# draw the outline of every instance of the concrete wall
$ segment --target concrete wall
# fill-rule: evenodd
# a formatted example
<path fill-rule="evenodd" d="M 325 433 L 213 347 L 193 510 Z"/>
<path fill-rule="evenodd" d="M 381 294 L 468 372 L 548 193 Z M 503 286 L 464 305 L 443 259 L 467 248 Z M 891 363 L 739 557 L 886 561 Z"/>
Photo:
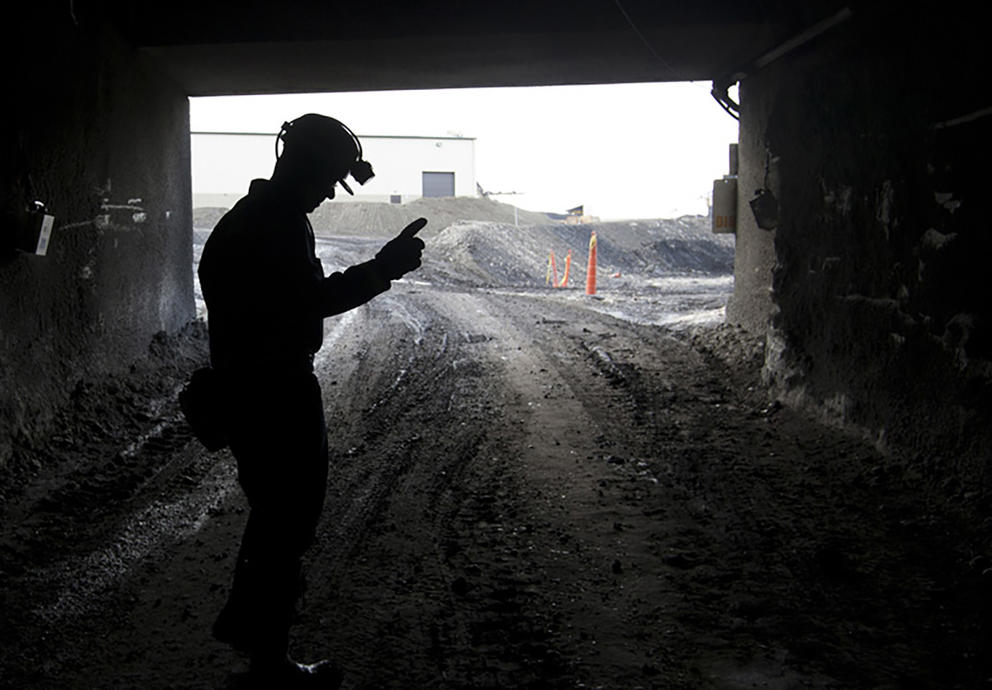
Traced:
<path fill-rule="evenodd" d="M 992 134 L 992 118 L 983 95 L 968 85 L 980 82 L 979 40 L 969 41 L 969 27 L 923 10 L 851 23 L 818 42 L 815 50 L 797 51 L 742 83 L 741 168 L 737 281 L 747 292 L 735 294 L 731 316 L 759 331 L 768 320 L 766 376 L 780 398 L 868 435 L 883 446 L 910 452 L 931 478 L 960 483 L 961 490 L 989 479 L 992 418 L 992 335 L 986 274 L 992 248 L 986 189 L 987 142 Z M 773 189 L 780 201 L 780 225 L 773 234 L 753 229 L 746 204 L 763 169 L 766 148 L 773 162 Z M 772 259 L 769 304 L 760 292 Z"/>
<path fill-rule="evenodd" d="M 776 81 L 772 76 L 774 70 L 768 70 L 740 84 L 741 104 L 738 155 L 739 162 L 737 199 L 734 292 L 727 305 L 727 321 L 753 332 L 762 333 L 766 331 L 773 306 L 771 291 L 772 273 L 775 262 L 774 243 L 775 231 L 759 229 L 747 204 L 764 185 L 766 160 L 770 163 L 764 136 Z M 777 176 L 769 175 L 769 185 L 777 188 Z"/>
<path fill-rule="evenodd" d="M 0 466 L 8 461 L 20 443 L 29 443 L 47 432 L 51 416 L 82 379 L 121 370 L 146 353 L 154 333 L 181 329 L 194 315 L 189 171 L 188 102 L 183 92 L 111 33 L 60 5 L 38 9 L 37 24 L 12 22 L 4 49 L 11 53 L 5 64 L 19 66 L 8 71 L 9 95 L 17 95 L 17 109 L 9 108 L 0 158 L 3 196 L 0 240 L 7 241 L 23 219 L 22 207 L 34 197 L 44 202 L 56 220 L 47 257 L 4 251 L 0 260 Z M 133 210 L 102 207 L 126 204 L 135 198 L 144 215 L 135 218 Z M 36 43 L 43 27 L 44 45 Z"/>

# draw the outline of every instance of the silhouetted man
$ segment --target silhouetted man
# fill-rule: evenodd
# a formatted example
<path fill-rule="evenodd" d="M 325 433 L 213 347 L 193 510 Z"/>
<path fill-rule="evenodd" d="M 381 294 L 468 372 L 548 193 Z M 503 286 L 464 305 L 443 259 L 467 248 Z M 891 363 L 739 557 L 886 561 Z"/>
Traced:
<path fill-rule="evenodd" d="M 342 672 L 329 662 L 305 665 L 292 661 L 288 654 L 288 630 L 301 582 L 300 559 L 312 542 L 325 495 L 327 475 L 327 436 L 320 389 L 312 368 L 313 356 L 323 342 L 323 318 L 357 307 L 391 287 L 389 282 L 420 266 L 423 241 L 413 236 L 427 223 L 423 218 L 413 222 L 368 261 L 326 277 L 315 253 L 314 234 L 307 217 L 325 198 L 333 199 L 336 184 L 351 192 L 344 178 L 350 175 L 363 185 L 373 174 L 356 136 L 338 120 L 309 113 L 284 125 L 277 138 L 277 161 L 271 178 L 253 180 L 248 193 L 217 223 L 204 248 L 198 271 L 208 311 L 210 357 L 225 401 L 224 430 L 238 465 L 238 477 L 251 508 L 237 561 L 230 598 L 214 624 L 214 636 L 250 654 L 252 676 L 267 687 L 338 687 Z"/>

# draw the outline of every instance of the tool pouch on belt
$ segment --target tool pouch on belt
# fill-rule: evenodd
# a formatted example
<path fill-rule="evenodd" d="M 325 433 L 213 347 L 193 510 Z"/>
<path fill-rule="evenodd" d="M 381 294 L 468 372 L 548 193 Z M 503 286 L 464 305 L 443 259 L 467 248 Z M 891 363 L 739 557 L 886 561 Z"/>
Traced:
<path fill-rule="evenodd" d="M 216 451 L 226 447 L 228 443 L 223 422 L 223 412 L 227 407 L 223 404 L 221 384 L 217 372 L 207 367 L 194 371 L 190 380 L 179 393 L 180 406 L 197 439 L 210 451 Z"/>

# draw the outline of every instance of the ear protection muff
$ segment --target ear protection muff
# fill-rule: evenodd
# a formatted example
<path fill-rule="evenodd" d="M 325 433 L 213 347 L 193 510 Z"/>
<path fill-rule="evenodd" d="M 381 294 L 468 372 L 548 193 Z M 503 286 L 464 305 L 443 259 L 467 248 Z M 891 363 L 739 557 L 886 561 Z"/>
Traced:
<path fill-rule="evenodd" d="M 308 129 L 312 132 L 311 128 L 317 125 L 307 123 L 318 123 L 322 126 L 330 125 L 337 127 L 349 137 L 357 150 L 357 155 L 356 159 L 349 168 L 349 173 L 359 184 L 363 185 L 374 176 L 371 164 L 363 159 L 363 155 L 361 143 L 356 135 L 345 124 L 334 118 L 327 116 L 311 114 L 307 114 L 288 122 L 284 122 L 276 138 L 275 145 L 276 160 L 280 159 L 281 153 L 279 143 L 282 142 L 284 150 L 286 144 L 306 135 Z M 349 194 L 355 194 L 343 179 L 338 181 Z"/>

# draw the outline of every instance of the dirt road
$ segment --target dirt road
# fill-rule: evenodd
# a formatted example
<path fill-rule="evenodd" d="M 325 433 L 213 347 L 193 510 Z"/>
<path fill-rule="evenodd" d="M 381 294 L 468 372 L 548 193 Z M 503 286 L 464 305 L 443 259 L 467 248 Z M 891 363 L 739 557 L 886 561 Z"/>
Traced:
<path fill-rule="evenodd" d="M 431 287 L 404 282 L 368 305 L 328 323 L 325 346 L 317 363 L 329 422 L 332 469 L 318 544 L 308 558 L 309 585 L 294 633 L 294 651 L 303 659 L 332 655 L 347 668 L 345 688 L 604 688 L 985 687 L 992 675 L 986 659 L 990 594 L 988 527 L 965 522 L 913 492 L 914 476 L 864 445 L 767 403 L 758 382 L 759 350 L 728 328 L 699 329 L 694 337 L 624 321 L 588 309 L 582 300 L 548 300 L 545 294 Z M 15 688 L 235 688 L 243 682 L 244 660 L 210 638 L 209 627 L 224 599 L 246 510 L 228 453 L 207 454 L 188 434 L 169 402 L 142 422 L 143 436 L 93 469 L 42 470 L 4 507 L 2 601 L 5 614 L 0 686 Z"/>

